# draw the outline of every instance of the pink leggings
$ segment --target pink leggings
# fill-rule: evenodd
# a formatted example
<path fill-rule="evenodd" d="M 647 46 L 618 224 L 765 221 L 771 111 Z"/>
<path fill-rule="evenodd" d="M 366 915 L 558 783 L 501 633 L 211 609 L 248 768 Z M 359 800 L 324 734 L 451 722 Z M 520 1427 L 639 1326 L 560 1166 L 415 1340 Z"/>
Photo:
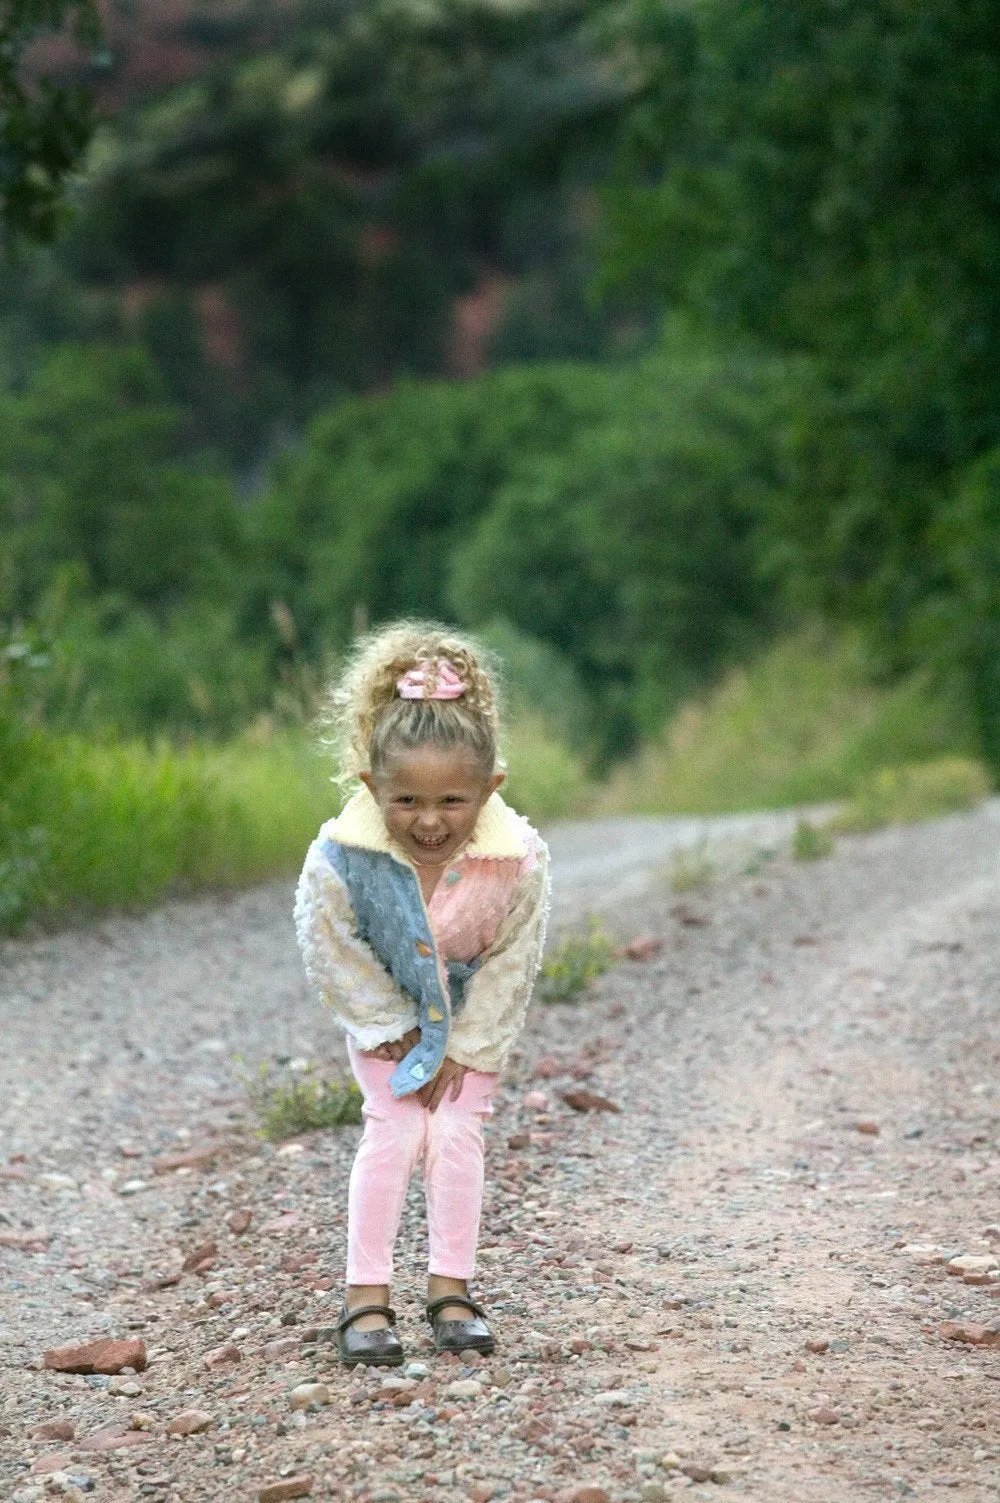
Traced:
<path fill-rule="evenodd" d="M 458 1101 L 451 1101 L 450 1090 L 432 1114 L 412 1095 L 395 1100 L 388 1083 L 396 1065 L 360 1051 L 348 1040 L 350 1064 L 363 1096 L 364 1131 L 351 1173 L 349 1191 L 347 1284 L 383 1285 L 392 1281 L 393 1249 L 410 1178 L 417 1163 L 422 1163 L 428 1219 L 429 1273 L 466 1280 L 473 1277 L 483 1190 L 483 1157 L 482 1119 L 492 1112 L 491 1098 L 497 1076 L 467 1070 Z"/>

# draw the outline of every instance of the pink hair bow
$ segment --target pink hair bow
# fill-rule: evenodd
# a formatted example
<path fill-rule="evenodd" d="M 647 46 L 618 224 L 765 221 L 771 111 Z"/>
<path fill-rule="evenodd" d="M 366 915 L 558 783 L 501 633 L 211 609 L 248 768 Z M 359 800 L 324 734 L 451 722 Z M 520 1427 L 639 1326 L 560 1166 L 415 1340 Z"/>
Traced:
<path fill-rule="evenodd" d="M 431 663 L 416 665 L 398 679 L 396 687 L 400 697 L 413 700 L 420 699 L 453 700 L 461 697 L 467 690 L 453 663 L 446 659 L 438 659 Z"/>

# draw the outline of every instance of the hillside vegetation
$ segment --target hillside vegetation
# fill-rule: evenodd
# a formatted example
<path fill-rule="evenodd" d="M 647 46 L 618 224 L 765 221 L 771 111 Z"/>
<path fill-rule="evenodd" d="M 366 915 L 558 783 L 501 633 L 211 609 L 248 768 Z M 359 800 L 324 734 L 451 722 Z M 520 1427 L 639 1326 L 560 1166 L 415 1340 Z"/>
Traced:
<path fill-rule="evenodd" d="M 1000 461 L 995 120 L 1000 104 L 995 6 L 906 8 L 824 0 L 710 0 L 696 7 L 575 0 L 546 5 L 341 3 L 290 8 L 280 29 L 231 34 L 180 82 L 134 91 L 98 132 L 62 238 L 6 263 L 0 287 L 0 722 L 5 740 L 0 826 L 9 915 L 153 897 L 178 885 L 246 880 L 290 865 L 330 797 L 305 731 L 322 686 L 357 630 L 402 613 L 439 616 L 480 632 L 510 661 L 511 795 L 538 819 L 591 809 L 710 810 L 854 795 L 890 770 L 951 757 L 980 766 L 969 787 L 1000 775 Z M 97 828 L 108 797 L 107 829 L 163 828 L 134 874 Z"/>

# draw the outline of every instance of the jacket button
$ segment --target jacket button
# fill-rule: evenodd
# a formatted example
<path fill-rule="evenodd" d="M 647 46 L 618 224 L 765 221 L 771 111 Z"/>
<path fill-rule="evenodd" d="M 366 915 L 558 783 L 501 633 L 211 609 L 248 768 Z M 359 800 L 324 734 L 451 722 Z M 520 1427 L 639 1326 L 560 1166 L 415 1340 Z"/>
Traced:
<path fill-rule="evenodd" d="M 427 958 L 433 954 L 432 948 L 423 941 L 418 941 L 416 945 L 417 953 Z"/>

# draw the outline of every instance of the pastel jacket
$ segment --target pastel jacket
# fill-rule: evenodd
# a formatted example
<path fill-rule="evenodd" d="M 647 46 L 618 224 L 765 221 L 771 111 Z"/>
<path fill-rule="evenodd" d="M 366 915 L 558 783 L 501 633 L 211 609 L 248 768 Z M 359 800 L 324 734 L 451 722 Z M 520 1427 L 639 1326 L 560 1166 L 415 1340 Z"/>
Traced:
<path fill-rule="evenodd" d="M 399 1064 L 389 1082 L 397 1098 L 420 1089 L 438 1070 L 445 1056 L 478 1071 L 499 1074 L 521 1029 L 541 958 L 548 906 L 548 850 L 536 831 L 495 793 L 484 805 L 467 845 L 444 872 L 428 904 L 423 899 L 416 868 L 394 847 L 374 797 L 365 787 L 348 802 L 340 816 L 325 823 L 309 850 L 298 886 L 295 909 L 296 928 L 308 978 L 359 1048 L 367 1051 L 419 1027 L 421 1040 Z"/>

